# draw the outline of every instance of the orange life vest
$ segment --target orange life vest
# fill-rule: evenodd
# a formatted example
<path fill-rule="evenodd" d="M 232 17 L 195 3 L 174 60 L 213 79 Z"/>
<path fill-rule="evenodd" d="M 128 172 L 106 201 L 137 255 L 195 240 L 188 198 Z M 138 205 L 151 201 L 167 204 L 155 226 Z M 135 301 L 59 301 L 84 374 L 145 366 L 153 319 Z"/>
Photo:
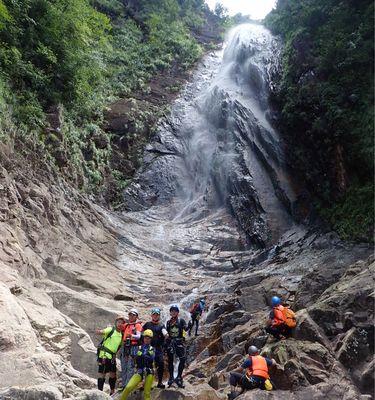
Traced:
<path fill-rule="evenodd" d="M 283 312 L 284 308 L 282 305 L 279 305 L 273 308 L 274 316 L 273 320 L 272 321 L 272 326 L 277 326 L 281 325 L 285 323 L 285 317 Z"/>
<path fill-rule="evenodd" d="M 247 373 L 248 376 L 254 376 L 261 377 L 265 379 L 269 379 L 270 377 L 269 375 L 267 363 L 265 358 L 259 355 L 257 356 L 252 356 L 248 357 L 250 358 L 252 362 L 252 366 L 248 368 Z"/>
<path fill-rule="evenodd" d="M 137 333 L 133 331 L 136 330 L 134 331 L 142 332 L 142 327 L 140 323 L 138 322 L 134 322 L 136 323 L 128 323 L 124 324 L 123 330 L 123 339 L 124 343 L 126 343 L 126 339 L 131 338 L 131 335 Z M 138 345 L 138 340 L 132 338 L 130 343 L 132 346 L 137 345 Z"/>

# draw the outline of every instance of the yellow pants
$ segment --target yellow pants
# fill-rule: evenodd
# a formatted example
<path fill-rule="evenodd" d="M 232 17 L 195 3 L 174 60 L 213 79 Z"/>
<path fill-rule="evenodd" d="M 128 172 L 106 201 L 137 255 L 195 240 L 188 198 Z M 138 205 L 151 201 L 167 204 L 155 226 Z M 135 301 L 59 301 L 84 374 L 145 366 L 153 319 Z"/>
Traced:
<path fill-rule="evenodd" d="M 138 374 L 134 374 L 130 380 L 122 393 L 120 400 L 127 400 L 129 394 L 135 390 L 140 382 L 142 381 L 142 377 L 141 375 L 137 373 Z M 154 378 L 155 377 L 151 374 L 147 374 L 145 378 L 144 387 L 144 400 L 151 400 L 151 390 Z"/>

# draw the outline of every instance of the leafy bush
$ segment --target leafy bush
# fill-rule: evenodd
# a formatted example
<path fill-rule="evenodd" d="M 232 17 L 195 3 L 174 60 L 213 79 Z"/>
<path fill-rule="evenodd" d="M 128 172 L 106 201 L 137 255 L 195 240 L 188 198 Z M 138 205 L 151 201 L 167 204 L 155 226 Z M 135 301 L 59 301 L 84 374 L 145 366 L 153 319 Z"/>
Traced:
<path fill-rule="evenodd" d="M 49 160 L 53 159 L 56 166 L 80 187 L 100 185 L 104 181 L 105 168 L 109 169 L 112 148 L 108 136 L 103 132 L 92 131 L 93 124 L 99 127 L 102 123 L 105 106 L 118 97 L 127 97 L 136 92 L 146 93 L 150 91 L 149 82 L 156 73 L 167 68 L 188 68 L 200 57 L 202 50 L 189 30 L 203 27 L 208 10 L 203 0 L 144 0 L 123 2 L 119 0 L 0 0 L 0 140 L 15 140 L 20 151 L 31 153 L 30 148 L 37 148 Z M 143 136 L 144 126 L 150 118 L 146 115 L 135 122 L 134 142 L 144 143 L 147 138 Z M 96 146 L 95 138 L 97 134 L 107 137 L 108 142 L 103 149 Z M 49 126 L 56 117 L 65 120 L 61 126 Z M 139 158 L 140 146 L 134 146 L 134 158 Z M 55 109 L 63 110 L 59 115 Z"/>
<path fill-rule="evenodd" d="M 265 19 L 266 25 L 275 33 L 282 35 L 285 41 L 283 60 L 283 68 L 275 98 L 281 109 L 281 130 L 291 149 L 289 162 L 303 175 L 319 203 L 322 210 L 337 210 L 332 205 L 355 200 L 356 193 L 360 197 L 362 187 L 368 188 L 373 181 L 373 161 L 374 157 L 373 126 L 374 113 L 373 106 L 373 65 L 374 61 L 373 44 L 374 29 L 373 24 L 374 6 L 371 0 L 343 2 L 339 0 L 284 0 L 278 2 L 276 8 Z M 343 169 L 348 177 L 346 184 L 357 188 L 346 193 L 337 175 L 337 168 Z M 335 213 L 336 217 L 343 220 L 335 223 L 346 238 L 345 227 L 350 226 L 345 221 L 345 214 Z M 368 218 L 372 219 L 372 212 L 367 208 Z"/>

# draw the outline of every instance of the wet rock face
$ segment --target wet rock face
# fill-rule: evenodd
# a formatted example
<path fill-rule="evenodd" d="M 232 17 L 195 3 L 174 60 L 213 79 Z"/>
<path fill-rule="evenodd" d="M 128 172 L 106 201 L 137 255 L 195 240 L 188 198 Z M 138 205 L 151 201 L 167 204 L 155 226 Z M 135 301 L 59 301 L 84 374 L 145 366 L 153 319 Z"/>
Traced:
<path fill-rule="evenodd" d="M 124 192 L 124 202 L 129 210 L 140 210 L 159 205 L 163 205 L 178 198 L 190 213 L 199 210 L 207 210 L 206 214 L 221 206 L 228 208 L 246 234 L 251 244 L 262 247 L 275 242 L 293 223 L 293 215 L 298 212 L 296 186 L 292 190 L 292 180 L 283 161 L 283 147 L 277 133 L 268 121 L 272 112 L 268 104 L 268 89 L 270 82 L 270 67 L 277 42 L 263 27 L 249 25 L 237 30 L 228 41 L 222 61 L 219 54 L 209 55 L 200 67 L 173 106 L 171 116 L 161 122 L 158 130 L 145 152 L 143 165 L 133 182 Z"/>
<path fill-rule="evenodd" d="M 357 262 L 345 270 L 339 280 L 329 287 L 319 298 L 315 303 L 308 308 L 309 313 L 322 328 L 330 339 L 337 358 L 348 370 L 353 380 L 364 393 L 372 393 L 374 389 L 374 379 L 368 380 L 368 373 L 373 369 L 374 351 L 374 301 L 372 277 L 375 271 L 375 264 L 372 257 L 365 261 Z"/>

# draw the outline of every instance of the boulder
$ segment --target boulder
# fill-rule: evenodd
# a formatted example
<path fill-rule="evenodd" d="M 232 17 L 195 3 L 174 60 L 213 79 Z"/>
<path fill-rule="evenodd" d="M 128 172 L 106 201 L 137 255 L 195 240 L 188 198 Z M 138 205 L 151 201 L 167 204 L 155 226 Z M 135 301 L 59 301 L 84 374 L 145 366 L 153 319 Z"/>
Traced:
<path fill-rule="evenodd" d="M 93 390 L 85 390 L 76 395 L 75 400 L 110 400 L 111 398 L 109 395 L 101 391 L 95 389 Z"/>
<path fill-rule="evenodd" d="M 33 386 L 26 388 L 19 388 L 15 387 L 8 389 L 0 391 L 0 399 L 3 400 L 63 400 L 63 395 L 55 386 L 42 385 L 39 386 Z"/>
<path fill-rule="evenodd" d="M 307 310 L 303 309 L 296 313 L 297 325 L 293 333 L 293 337 L 298 340 L 306 340 L 319 343 L 330 349 L 331 345 L 323 330 L 319 326 L 310 316 Z"/>
<path fill-rule="evenodd" d="M 336 363 L 335 359 L 324 346 L 319 343 L 315 343 L 292 339 L 288 339 L 284 341 L 268 344 L 262 349 L 262 354 L 275 359 L 277 363 L 281 366 L 283 373 L 278 369 L 274 377 L 271 371 L 271 376 L 275 383 L 277 388 L 298 390 L 301 386 L 314 385 L 323 382 L 328 382 L 331 378 L 332 370 Z M 342 375 L 346 375 L 342 370 Z"/>

